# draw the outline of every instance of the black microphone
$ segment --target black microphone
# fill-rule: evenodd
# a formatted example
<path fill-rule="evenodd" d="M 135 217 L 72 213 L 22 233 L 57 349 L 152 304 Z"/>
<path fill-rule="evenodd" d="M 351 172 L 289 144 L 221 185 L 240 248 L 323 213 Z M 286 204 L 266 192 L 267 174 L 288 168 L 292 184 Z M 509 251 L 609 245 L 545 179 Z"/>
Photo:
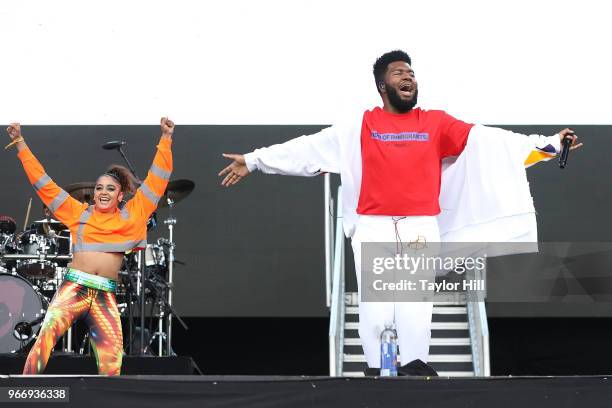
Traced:
<path fill-rule="evenodd" d="M 570 149 L 572 142 L 573 141 L 571 137 L 573 133 L 570 135 L 566 135 L 563 140 L 562 143 L 563 148 L 562 151 L 561 155 L 559 159 L 559 167 L 563 170 L 566 166 L 567 161 Z"/>
<path fill-rule="evenodd" d="M 126 142 L 124 141 L 109 141 L 111 142 L 107 142 L 101 147 L 106 150 L 111 150 L 120 148 L 122 146 L 126 145 Z"/>

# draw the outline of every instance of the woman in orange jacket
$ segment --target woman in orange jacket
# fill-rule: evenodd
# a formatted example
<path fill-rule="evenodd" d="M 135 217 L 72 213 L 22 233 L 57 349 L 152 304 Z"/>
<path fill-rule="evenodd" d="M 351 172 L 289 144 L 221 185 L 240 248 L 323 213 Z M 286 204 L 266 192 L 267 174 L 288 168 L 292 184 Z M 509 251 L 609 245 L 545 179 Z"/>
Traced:
<path fill-rule="evenodd" d="M 43 372 L 56 342 L 77 319 L 84 319 L 89 329 L 91 345 L 97 360 L 99 375 L 120 375 L 123 347 L 121 323 L 114 292 L 119 271 L 126 251 L 146 248 L 146 223 L 166 189 L 173 166 L 171 147 L 174 123 L 166 118 L 161 118 L 162 134 L 153 163 L 144 182 L 136 190 L 134 195 L 123 207 L 119 206 L 126 194 L 134 193 L 135 179 L 127 169 L 121 166 L 113 165 L 97 179 L 94 192 L 94 204 L 80 203 L 52 181 L 26 144 L 18 123 L 11 124 L 7 130 L 12 141 L 7 147 L 15 145 L 26 173 L 37 194 L 58 220 L 67 226 L 71 231 L 73 259 L 65 276 L 50 304 L 37 339 L 28 356 L 23 374 L 35 374 Z"/>

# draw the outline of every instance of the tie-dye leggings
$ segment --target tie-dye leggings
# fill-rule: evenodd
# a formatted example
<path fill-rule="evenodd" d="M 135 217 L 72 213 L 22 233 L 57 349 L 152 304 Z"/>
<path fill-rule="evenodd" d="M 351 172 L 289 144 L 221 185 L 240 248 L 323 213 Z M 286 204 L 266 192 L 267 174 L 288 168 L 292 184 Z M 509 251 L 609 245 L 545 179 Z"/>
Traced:
<path fill-rule="evenodd" d="M 57 341 L 77 319 L 83 319 L 88 326 L 90 337 L 90 342 L 96 358 L 99 375 L 120 375 L 123 347 L 121 323 L 114 292 L 84 286 L 90 282 L 78 283 L 65 279 L 56 293 L 48 309 L 38 337 L 29 354 L 22 374 L 37 374 L 44 371 L 51 353 Z M 81 274 L 93 276 L 80 271 L 71 270 L 71 273 L 77 272 Z"/>

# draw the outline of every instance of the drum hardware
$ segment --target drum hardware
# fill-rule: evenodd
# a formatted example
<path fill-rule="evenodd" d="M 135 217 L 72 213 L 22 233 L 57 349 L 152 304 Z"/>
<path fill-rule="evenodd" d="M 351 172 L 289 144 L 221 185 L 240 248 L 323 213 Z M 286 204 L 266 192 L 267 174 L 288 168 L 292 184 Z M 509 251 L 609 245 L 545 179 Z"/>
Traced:
<path fill-rule="evenodd" d="M 169 235 L 168 244 L 169 248 L 168 271 L 168 281 L 169 285 L 168 292 L 168 299 L 167 306 L 170 311 L 167 316 L 167 328 L 166 355 L 171 356 L 172 324 L 172 319 L 173 311 L 172 307 L 173 283 L 174 255 L 174 250 L 173 231 L 177 221 L 173 216 L 172 212 L 175 202 L 173 198 L 174 194 L 167 193 L 166 201 L 169 211 L 169 216 L 163 223 L 168 226 Z M 181 199 L 186 197 L 192 191 L 195 185 L 192 181 L 191 184 L 187 184 L 183 183 L 182 187 L 188 188 L 188 192 Z M 186 326 L 179 316 L 175 314 L 185 329 L 187 330 Z M 161 350 L 161 336 L 159 339 L 159 346 Z M 170 188 L 167 190 L 171 191 Z"/>
<path fill-rule="evenodd" d="M 34 260 L 17 261 L 16 271 L 26 277 L 34 279 L 51 278 L 55 276 L 55 267 L 58 265 L 45 259 L 48 254 L 57 254 L 57 240 L 41 234 L 38 234 L 36 230 L 28 230 L 21 235 L 18 246 L 21 253 L 27 255 L 38 256 L 38 259 Z"/>
<path fill-rule="evenodd" d="M 170 356 L 176 355 L 172 349 L 170 339 L 170 331 L 164 332 L 163 327 L 163 322 L 173 314 L 185 330 L 189 330 L 186 324 L 173 308 L 167 299 L 169 291 L 171 293 L 171 286 L 168 282 L 151 280 L 150 282 L 152 291 L 156 294 L 156 301 L 159 312 L 158 324 L 157 331 L 153 332 L 148 342 L 143 351 L 146 355 L 149 347 L 153 344 L 156 337 L 158 341 L 158 355 L 163 357 L 163 341 L 166 345 L 165 355 Z"/>
<path fill-rule="evenodd" d="M 87 354 L 89 353 L 85 351 L 86 346 L 88 346 L 89 349 L 90 347 L 89 343 L 87 343 L 87 341 L 89 338 L 89 332 L 86 332 L 84 336 L 80 347 L 78 352 L 82 355 Z"/>
<path fill-rule="evenodd" d="M 165 192 L 159 203 L 157 208 L 168 208 L 169 214 L 163 223 L 168 227 L 169 239 L 163 238 L 157 239 L 157 245 L 147 245 L 149 251 L 145 250 L 144 273 L 140 273 L 140 284 L 142 289 L 140 327 L 144 328 L 145 303 L 146 289 L 153 288 L 158 299 L 158 308 L 159 312 L 157 332 L 153 334 L 145 347 L 145 330 L 140 330 L 141 355 L 146 354 L 147 349 L 153 342 L 154 338 L 158 338 L 158 356 L 164 355 L 163 346 L 163 340 L 166 344 L 165 356 L 173 355 L 172 344 L 172 317 L 175 316 L 184 329 L 188 330 L 187 326 L 173 308 L 172 304 L 173 280 L 174 262 L 175 264 L 174 253 L 175 247 L 173 231 L 177 221 L 173 216 L 172 212 L 175 204 L 184 199 L 195 189 L 195 183 L 190 180 L 175 180 L 169 182 Z M 160 266 L 162 255 L 165 259 L 164 247 L 168 248 L 167 265 L 164 259 L 163 265 L 167 271 L 167 281 L 156 282 L 156 277 L 163 274 L 155 275 L 149 278 L 153 285 L 145 285 L 146 270 L 147 262 L 149 267 Z M 166 332 L 163 332 L 164 320 L 166 324 Z M 142 272 L 142 255 L 139 259 Z M 160 283 L 163 288 L 160 295 Z"/>
<path fill-rule="evenodd" d="M 34 221 L 34 225 L 41 226 L 43 233 L 48 235 L 54 232 L 68 231 L 68 228 L 61 222 L 54 219 L 49 218 L 45 218 L 40 220 Z"/>
<path fill-rule="evenodd" d="M 15 325 L 13 333 L 14 337 L 21 341 L 26 341 L 32 337 L 33 335 L 32 327 L 41 323 L 44 319 L 45 315 L 43 315 L 32 321 L 24 321 L 20 322 Z"/>

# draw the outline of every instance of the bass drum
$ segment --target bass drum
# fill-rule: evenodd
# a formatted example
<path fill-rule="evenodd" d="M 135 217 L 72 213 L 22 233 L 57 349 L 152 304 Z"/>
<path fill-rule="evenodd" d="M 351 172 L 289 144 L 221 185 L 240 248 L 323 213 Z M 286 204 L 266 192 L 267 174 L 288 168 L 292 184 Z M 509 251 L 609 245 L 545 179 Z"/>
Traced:
<path fill-rule="evenodd" d="M 31 283 L 21 276 L 5 273 L 0 273 L 0 353 L 14 353 L 22 349 L 32 342 L 34 335 L 29 335 L 22 339 L 18 339 L 14 333 L 16 325 L 23 322 L 38 322 L 32 325 L 32 333 L 37 333 L 40 327 L 42 318 L 46 312 L 47 302 L 41 294 L 33 288 Z"/>

